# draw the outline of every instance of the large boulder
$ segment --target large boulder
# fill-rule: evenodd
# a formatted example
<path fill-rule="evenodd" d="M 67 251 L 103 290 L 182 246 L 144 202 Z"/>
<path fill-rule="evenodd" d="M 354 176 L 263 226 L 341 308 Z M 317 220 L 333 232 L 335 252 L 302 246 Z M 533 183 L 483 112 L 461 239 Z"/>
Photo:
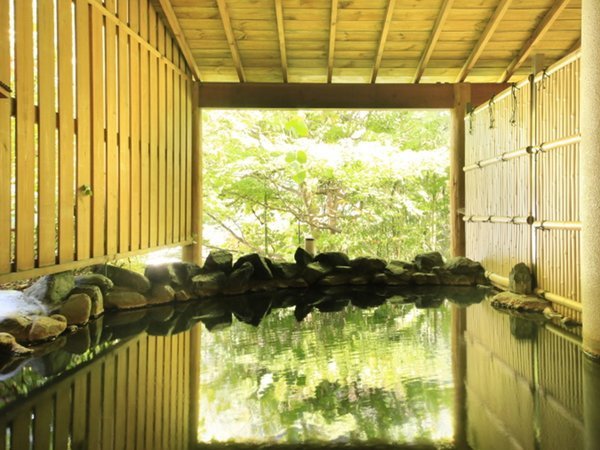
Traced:
<path fill-rule="evenodd" d="M 169 262 L 164 264 L 152 265 L 147 265 L 144 271 L 144 276 L 149 279 L 152 284 L 170 284 L 177 276 L 173 267 Z"/>
<path fill-rule="evenodd" d="M 29 331 L 28 341 L 32 342 L 41 342 L 56 338 L 66 330 L 67 326 L 67 319 L 61 315 L 54 315 L 49 317 L 41 316 L 34 318 Z"/>
<path fill-rule="evenodd" d="M 371 274 L 381 272 L 385 269 L 387 264 L 385 260 L 379 258 L 363 257 L 360 257 L 350 260 L 350 266 L 355 270 L 357 274 Z"/>
<path fill-rule="evenodd" d="M 91 316 L 92 302 L 89 296 L 84 293 L 76 293 L 70 295 L 66 301 L 61 306 L 58 312 L 67 319 L 67 325 L 75 325 L 80 326 L 86 324 Z"/>
<path fill-rule="evenodd" d="M 536 312 L 543 313 L 544 309 L 551 305 L 551 303 L 538 297 L 525 295 L 515 294 L 516 293 L 506 291 L 498 294 L 493 297 L 491 302 L 492 306 L 499 308 L 516 310 L 526 312 Z"/>
<path fill-rule="evenodd" d="M 427 285 L 431 286 L 440 284 L 440 279 L 436 274 L 432 273 L 427 273 L 417 272 L 412 274 L 411 279 L 414 284 L 419 285 Z"/>
<path fill-rule="evenodd" d="M 75 277 L 76 286 L 87 286 L 92 285 L 96 286 L 101 290 L 102 294 L 105 294 L 113 288 L 114 284 L 111 279 L 99 273 L 87 273 Z"/>
<path fill-rule="evenodd" d="M 228 277 L 226 285 L 223 290 L 223 293 L 227 295 L 237 295 L 242 294 L 248 291 L 250 287 L 249 283 L 254 271 L 254 266 L 250 262 L 246 261 L 240 266 L 231 272 Z"/>
<path fill-rule="evenodd" d="M 113 291 L 106 295 L 104 299 L 104 305 L 106 309 L 114 309 L 121 310 L 139 308 L 147 306 L 148 302 L 145 296 L 139 293 L 139 292 L 123 290 L 116 290 L 118 291 Z"/>
<path fill-rule="evenodd" d="M 295 252 L 294 255 L 294 259 L 297 265 L 301 267 L 304 267 L 309 264 L 314 260 L 313 256 L 303 248 L 302 247 L 298 247 Z"/>
<path fill-rule="evenodd" d="M 331 267 L 340 266 L 350 266 L 350 260 L 348 256 L 344 253 L 340 252 L 325 252 L 323 253 L 319 253 L 314 259 L 314 261 Z"/>
<path fill-rule="evenodd" d="M 204 263 L 203 270 L 207 272 L 220 271 L 228 275 L 232 270 L 233 257 L 231 253 L 227 251 L 223 250 L 212 250 L 209 254 Z"/>
<path fill-rule="evenodd" d="M 391 261 L 385 268 L 385 272 L 387 280 L 387 284 L 392 285 L 408 285 L 411 281 L 412 274 L 415 272 L 411 265 L 407 265 L 409 264 L 401 261 Z"/>
<path fill-rule="evenodd" d="M 235 270 L 242 266 L 246 261 L 253 265 L 254 271 L 253 277 L 258 280 L 267 281 L 273 279 L 273 275 L 265 258 L 260 255 L 256 253 L 244 255 L 237 260 L 232 269 Z"/>
<path fill-rule="evenodd" d="M 160 304 L 173 302 L 175 299 L 175 292 L 173 288 L 168 284 L 154 284 L 150 291 L 147 295 L 147 299 L 149 304 Z"/>
<path fill-rule="evenodd" d="M 527 295 L 532 293 L 533 282 L 531 281 L 533 280 L 531 272 L 529 268 L 525 263 L 519 263 L 514 266 L 510 272 L 509 277 L 509 290 L 514 293 L 519 294 Z"/>
<path fill-rule="evenodd" d="M 443 267 L 444 263 L 442 255 L 438 252 L 430 252 L 426 253 L 419 254 L 415 257 L 414 262 L 416 267 L 419 272 L 430 272 L 435 267 Z"/>
<path fill-rule="evenodd" d="M 8 333 L 15 337 L 17 341 L 22 342 L 28 342 L 29 332 L 32 322 L 31 318 L 21 315 L 13 315 L 15 316 L 4 317 L 0 322 L 0 332 Z"/>
<path fill-rule="evenodd" d="M 15 337 L 8 333 L 0 332 L 0 355 L 4 356 L 5 355 L 14 356 L 21 355 L 25 355 L 29 354 L 33 352 L 33 350 L 25 347 L 17 343 Z"/>
<path fill-rule="evenodd" d="M 175 276 L 172 280 L 172 284 L 179 287 L 186 286 L 190 284 L 193 277 L 201 272 L 201 268 L 197 264 L 189 262 L 174 262 L 170 264 L 170 265 Z"/>
<path fill-rule="evenodd" d="M 192 285 L 193 293 L 200 297 L 206 297 L 219 294 L 222 290 L 226 281 L 226 275 L 222 272 L 212 272 L 210 273 L 204 273 L 196 275 L 192 279 Z"/>
<path fill-rule="evenodd" d="M 317 283 L 321 279 L 333 271 L 333 267 L 323 264 L 319 262 L 312 262 L 306 266 L 302 274 L 302 278 L 310 285 Z"/>
<path fill-rule="evenodd" d="M 103 314 L 104 310 L 104 297 L 101 289 L 99 286 L 91 284 L 89 285 L 82 284 L 77 286 L 76 288 L 71 291 L 71 294 L 86 294 L 90 298 L 91 302 L 91 307 L 90 316 L 95 318 Z"/>
<path fill-rule="evenodd" d="M 60 304 L 69 294 L 75 286 L 75 279 L 72 271 L 68 271 L 45 276 L 40 278 L 31 286 L 24 291 L 25 294 L 50 307 Z"/>
<path fill-rule="evenodd" d="M 145 276 L 137 272 L 120 267 L 111 265 L 100 265 L 95 268 L 95 272 L 103 274 L 110 279 L 111 279 L 115 286 L 119 286 L 127 288 L 139 293 L 143 294 L 149 291 L 151 287 L 150 280 Z"/>

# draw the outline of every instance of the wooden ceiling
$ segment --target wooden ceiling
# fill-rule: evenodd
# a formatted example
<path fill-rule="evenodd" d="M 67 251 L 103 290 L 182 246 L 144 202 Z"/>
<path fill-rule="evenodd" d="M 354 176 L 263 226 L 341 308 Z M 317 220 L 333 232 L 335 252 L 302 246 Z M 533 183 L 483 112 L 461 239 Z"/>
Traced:
<path fill-rule="evenodd" d="M 196 67 L 199 78 L 204 82 L 335 83 L 374 83 L 500 82 L 520 80 L 529 73 L 531 55 L 543 54 L 546 66 L 579 47 L 581 28 L 581 0 L 157 0 L 176 37 Z"/>

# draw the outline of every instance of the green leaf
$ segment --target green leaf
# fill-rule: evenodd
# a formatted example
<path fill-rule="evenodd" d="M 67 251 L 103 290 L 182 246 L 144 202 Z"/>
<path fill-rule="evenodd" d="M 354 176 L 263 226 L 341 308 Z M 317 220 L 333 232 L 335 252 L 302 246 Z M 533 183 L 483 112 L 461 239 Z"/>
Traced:
<path fill-rule="evenodd" d="M 301 184 L 305 181 L 306 177 L 306 171 L 302 170 L 304 171 L 297 172 L 292 178 L 297 184 Z"/>
<path fill-rule="evenodd" d="M 295 116 L 285 124 L 285 130 L 296 137 L 304 137 L 308 136 L 308 128 L 304 120 L 300 116 Z"/>
<path fill-rule="evenodd" d="M 307 162 L 307 155 L 305 151 L 299 150 L 296 155 L 296 159 L 299 163 L 304 164 Z"/>
<path fill-rule="evenodd" d="M 296 157 L 295 152 L 290 152 L 286 154 L 285 161 L 290 164 L 294 162 L 296 159 Z"/>

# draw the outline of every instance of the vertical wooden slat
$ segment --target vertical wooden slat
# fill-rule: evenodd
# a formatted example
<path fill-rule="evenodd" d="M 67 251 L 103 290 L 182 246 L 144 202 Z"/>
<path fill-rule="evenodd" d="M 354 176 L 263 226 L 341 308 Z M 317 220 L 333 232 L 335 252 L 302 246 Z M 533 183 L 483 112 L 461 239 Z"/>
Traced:
<path fill-rule="evenodd" d="M 31 411 L 25 410 L 18 415 L 14 420 L 12 425 L 11 442 L 11 450 L 30 450 L 29 439 L 24 439 L 21 437 L 30 435 L 31 421 Z"/>
<path fill-rule="evenodd" d="M 180 165 L 181 146 L 180 137 L 180 127 L 182 126 L 180 112 L 180 102 L 181 98 L 180 85 L 180 76 L 174 72 L 173 77 L 173 138 L 173 166 L 174 164 L 173 173 L 173 242 L 179 242 L 180 238 L 180 214 L 181 210 L 180 199 L 181 192 L 180 187 L 181 176 Z"/>
<path fill-rule="evenodd" d="M 170 379 L 170 442 L 170 448 L 177 448 L 177 445 L 179 437 L 177 431 L 177 423 L 179 419 L 177 414 L 178 408 L 178 404 L 182 400 L 178 396 L 178 385 L 181 378 L 179 352 L 179 335 L 172 336 L 169 339 L 171 343 L 171 356 L 169 365 L 171 370 Z"/>
<path fill-rule="evenodd" d="M 199 108 L 200 105 L 194 103 L 194 88 L 195 84 L 192 80 L 188 80 L 187 93 L 187 106 L 186 110 L 187 120 L 187 138 L 188 150 L 186 156 L 186 167 L 187 171 L 186 182 L 187 202 L 186 221 L 187 239 L 193 238 L 198 239 L 202 238 L 194 235 L 192 221 L 195 199 L 192 188 L 194 182 L 193 179 L 194 174 L 202 177 L 201 157 L 195 163 L 194 154 L 194 142 L 193 138 L 194 134 L 193 130 L 195 126 L 193 108 L 195 107 Z M 197 155 L 201 156 L 201 148 L 199 142 Z M 198 168 L 193 167 L 196 163 L 200 165 Z M 201 180 L 197 182 L 201 184 Z"/>
<path fill-rule="evenodd" d="M 188 81 L 187 77 L 182 77 L 180 85 L 180 121 L 179 125 L 180 137 L 180 192 L 180 240 L 187 240 L 187 231 L 186 227 L 187 223 L 187 191 L 186 187 L 187 179 L 187 153 L 189 149 L 189 146 L 187 142 L 187 133 L 188 123 L 186 115 L 187 107 L 187 89 Z"/>
<path fill-rule="evenodd" d="M 10 273 L 12 256 L 11 253 L 11 164 L 11 110 L 10 99 L 0 99 L 0 214 L 0 273 Z M 8 38 L 9 22 L 9 6 L 10 0 L 0 0 L 0 30 L 5 30 L 0 39 L 0 78 L 5 84 L 9 84 L 11 67 L 10 56 L 10 42 Z"/>
<path fill-rule="evenodd" d="M 72 435 L 71 446 L 74 448 L 82 448 L 87 440 L 87 431 L 86 427 L 87 423 L 87 417 L 89 409 L 87 393 L 88 395 L 88 384 L 87 373 L 83 372 L 84 373 L 79 372 L 76 377 L 73 384 L 72 421 Z"/>
<path fill-rule="evenodd" d="M 130 191 L 130 171 L 131 153 L 129 143 L 129 65 L 128 36 L 124 27 L 118 26 L 118 53 L 119 75 L 118 80 L 119 94 L 119 252 L 127 252 L 130 248 L 130 208 L 131 204 Z M 119 2 L 119 17 L 122 18 L 126 16 L 126 2 Z"/>
<path fill-rule="evenodd" d="M 156 404 L 157 385 L 156 372 L 156 338 L 151 336 L 147 337 L 147 360 L 146 369 L 147 373 L 146 394 L 145 424 L 146 424 L 145 435 L 145 449 L 152 450 L 156 448 L 155 443 L 155 415 L 157 411 Z"/>
<path fill-rule="evenodd" d="M 24 2 L 15 9 L 15 86 L 17 103 L 16 120 L 16 213 L 18 218 L 16 232 L 16 264 L 17 270 L 26 270 L 34 267 L 34 197 L 35 181 L 34 177 L 35 155 L 34 125 L 35 121 L 34 100 L 33 51 L 33 14 L 31 2 Z"/>
<path fill-rule="evenodd" d="M 102 450 L 110 450 L 114 448 L 114 431 L 116 411 L 115 410 L 115 401 L 116 397 L 115 390 L 115 371 L 114 358 L 110 357 L 106 359 L 102 368 L 103 372 L 102 412 Z"/>
<path fill-rule="evenodd" d="M 140 450 L 146 448 L 145 444 L 146 418 L 146 409 L 148 408 L 147 395 L 147 362 L 149 356 L 148 353 L 148 338 L 145 336 L 139 340 L 138 357 L 139 364 L 137 374 L 137 380 L 136 384 L 138 393 L 138 405 L 136 409 L 136 437 L 135 448 L 140 449 Z M 145 0 L 141 0 L 143 4 Z"/>
<path fill-rule="evenodd" d="M 38 401 L 37 400 L 34 410 L 33 439 L 33 450 L 49 450 L 51 447 L 51 439 L 53 412 L 53 397 L 46 395 Z"/>
<path fill-rule="evenodd" d="M 91 186 L 90 124 L 90 46 L 89 5 L 87 0 L 76 0 L 76 54 L 77 62 L 76 67 L 77 83 L 76 87 L 77 91 L 77 209 L 76 213 L 77 225 L 76 256 L 78 260 L 88 259 L 90 255 L 91 200 L 90 190 Z"/>
<path fill-rule="evenodd" d="M 141 160 L 140 164 L 141 170 L 140 180 L 141 184 L 140 211 L 140 219 L 141 223 L 140 236 L 140 248 L 149 248 L 150 220 L 150 191 L 151 187 L 150 178 L 150 161 L 149 142 L 150 138 L 149 113 L 149 101 L 152 94 L 149 90 L 149 56 L 152 57 L 146 48 L 141 48 L 140 59 L 140 132 Z M 148 41 L 148 5 L 147 0 L 140 0 L 140 34 L 143 39 Z"/>
<path fill-rule="evenodd" d="M 165 413 L 164 408 L 165 408 L 164 399 L 165 394 L 164 385 L 164 372 L 165 368 L 164 363 L 164 339 L 157 337 L 156 342 L 155 379 L 155 405 L 154 428 L 154 442 L 155 448 L 160 449 L 164 448 L 163 435 L 164 434 L 163 419 Z"/>
<path fill-rule="evenodd" d="M 137 383 L 138 367 L 138 358 L 137 343 L 133 343 L 128 346 L 127 357 L 127 382 L 126 380 L 127 400 L 126 441 L 126 449 L 133 449 L 135 445 L 136 433 L 136 427 L 137 423 L 136 418 L 136 411 L 138 408 L 138 387 Z"/>
<path fill-rule="evenodd" d="M 74 258 L 75 229 L 74 210 L 75 202 L 74 179 L 74 133 L 73 100 L 73 34 L 72 27 L 73 17 L 71 0 L 58 0 L 57 6 L 58 10 L 58 98 L 60 115 L 59 116 L 59 198 L 58 257 L 59 263 L 71 262 Z"/>
<path fill-rule="evenodd" d="M 167 146 L 166 125 L 167 116 L 166 105 L 167 94 L 166 87 L 166 75 L 167 65 L 159 59 L 158 64 L 158 161 L 158 197 L 159 201 L 158 208 L 158 245 L 164 245 L 166 241 L 166 220 L 167 214 L 166 209 L 167 205 L 166 160 L 166 144 Z M 162 55 L 165 50 L 165 26 L 158 22 L 158 48 Z"/>
<path fill-rule="evenodd" d="M 158 182 L 159 178 L 158 125 L 158 101 L 159 97 L 158 92 L 158 73 L 160 64 L 156 56 L 151 54 L 149 58 L 149 106 L 150 134 L 149 138 L 150 178 L 152 181 L 150 184 L 150 206 L 149 210 L 150 218 L 150 247 L 154 247 L 158 245 L 158 223 L 160 203 L 159 200 L 159 189 Z M 149 41 L 151 45 L 155 47 L 157 43 L 156 14 L 154 8 L 150 7 L 148 12 L 149 14 Z"/>
<path fill-rule="evenodd" d="M 98 8 L 91 8 L 91 65 L 95 69 L 91 71 L 92 84 L 91 89 L 92 111 L 92 188 L 93 192 L 92 201 L 92 253 L 94 257 L 105 255 L 106 251 L 105 247 L 106 189 L 105 161 L 106 157 L 105 146 L 105 132 L 104 109 L 105 105 L 104 92 L 103 51 L 104 42 L 103 35 L 103 18 Z"/>
<path fill-rule="evenodd" d="M 115 358 L 116 366 L 116 385 L 115 394 L 116 396 L 114 421 L 115 419 L 114 434 L 114 449 L 124 449 L 126 441 L 126 430 L 128 413 L 127 408 L 127 348 L 122 347 L 118 352 Z"/>
<path fill-rule="evenodd" d="M 86 439 L 87 445 L 87 449 L 92 450 L 98 450 L 101 448 L 102 428 L 102 423 L 100 419 L 103 417 L 102 410 L 102 367 L 99 365 L 89 372 L 88 410 L 86 414 L 87 418 L 87 430 L 88 430 Z"/>
<path fill-rule="evenodd" d="M 173 175 L 174 148 L 173 131 L 174 106 L 173 97 L 173 85 L 174 71 L 170 66 L 166 66 L 166 140 L 166 225 L 166 243 L 169 244 L 173 243 L 174 203 L 173 192 L 174 194 L 173 183 L 174 180 Z M 169 34 L 167 34 L 166 44 L 167 54 L 167 58 L 170 58 L 172 49 L 172 41 Z"/>
<path fill-rule="evenodd" d="M 57 391 L 55 399 L 55 408 L 54 447 L 56 449 L 64 449 L 68 448 L 68 444 L 70 437 L 70 427 L 72 412 L 71 405 L 71 384 L 62 387 Z"/>
<path fill-rule="evenodd" d="M 162 337 L 161 338 L 163 349 L 162 369 L 163 373 L 162 406 L 162 448 L 169 448 L 170 430 L 171 401 L 171 341 L 168 336 Z"/>
<path fill-rule="evenodd" d="M 38 177 L 38 218 L 39 222 L 38 233 L 38 266 L 44 266 L 55 264 L 55 240 L 56 198 L 55 194 L 56 184 L 56 147 L 55 80 L 54 16 L 54 1 L 39 1 L 37 7 L 38 51 L 38 75 L 39 128 L 38 137 L 39 164 Z"/>
<path fill-rule="evenodd" d="M 105 24 L 106 44 L 105 54 L 106 58 L 106 173 L 106 209 L 107 213 L 106 222 L 106 245 L 108 254 L 114 254 L 118 253 L 119 235 L 119 164 L 118 141 L 118 117 L 117 74 L 117 28 L 113 21 L 107 19 Z M 114 0 L 107 0 L 106 7 L 112 14 L 116 13 Z"/>
<path fill-rule="evenodd" d="M 131 216 L 130 247 L 132 251 L 139 249 L 140 245 L 140 182 L 140 138 L 139 134 L 140 126 L 140 95 L 139 44 L 133 38 L 130 42 L 130 126 L 131 158 L 131 178 L 130 182 L 131 202 L 131 208 L 130 212 Z M 132 13 L 135 11 L 130 11 L 130 15 L 131 21 L 135 17 Z M 130 3 L 132 5 L 137 4 L 137 0 Z"/>

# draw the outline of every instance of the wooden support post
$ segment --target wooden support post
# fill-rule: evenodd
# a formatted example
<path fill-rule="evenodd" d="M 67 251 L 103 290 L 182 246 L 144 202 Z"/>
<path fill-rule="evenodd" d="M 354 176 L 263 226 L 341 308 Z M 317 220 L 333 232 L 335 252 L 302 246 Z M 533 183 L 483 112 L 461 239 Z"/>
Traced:
<path fill-rule="evenodd" d="M 467 321 L 465 308 L 455 305 L 451 305 L 451 322 L 452 368 L 455 394 L 454 397 L 454 443 L 457 448 L 467 448 L 467 427 L 468 421 L 466 401 L 467 397 L 466 386 L 465 382 L 467 373 L 467 360 L 466 347 L 464 337 Z"/>
<path fill-rule="evenodd" d="M 452 256 L 465 256 L 466 249 L 465 240 L 465 226 L 462 216 L 464 214 L 465 202 L 465 180 L 463 168 L 465 164 L 465 123 L 464 119 L 467 113 L 468 106 L 471 101 L 471 89 L 469 84 L 464 83 L 454 84 L 454 107 L 452 111 L 452 135 L 450 161 L 450 207 L 451 239 L 451 252 Z"/>
<path fill-rule="evenodd" d="M 595 449 L 600 448 L 600 429 L 597 425 L 600 418 L 600 404 L 597 400 L 600 394 L 600 362 L 589 359 L 585 359 L 583 363 L 583 416 L 585 426 L 584 437 L 584 449 Z"/>
<path fill-rule="evenodd" d="M 199 101 L 199 83 L 195 82 L 193 86 L 192 101 L 192 120 L 191 124 L 192 128 L 192 189 L 191 201 L 192 215 L 192 232 L 193 244 L 184 248 L 183 255 L 184 260 L 200 265 L 202 262 L 202 253 L 203 201 L 202 170 L 202 112 Z"/>
<path fill-rule="evenodd" d="M 582 136 L 580 160 L 580 201 L 582 228 L 580 247 L 582 300 L 583 344 L 584 351 L 600 357 L 600 298 L 598 294 L 600 290 L 600 228 L 600 183 L 598 183 L 598 172 L 600 168 L 600 131 L 597 121 L 600 116 L 600 66 L 597 62 L 600 58 L 600 29 L 597 25 L 600 21 L 600 2 L 592 0 L 583 0 L 582 5 L 582 46 L 581 69 L 581 132 Z"/>

